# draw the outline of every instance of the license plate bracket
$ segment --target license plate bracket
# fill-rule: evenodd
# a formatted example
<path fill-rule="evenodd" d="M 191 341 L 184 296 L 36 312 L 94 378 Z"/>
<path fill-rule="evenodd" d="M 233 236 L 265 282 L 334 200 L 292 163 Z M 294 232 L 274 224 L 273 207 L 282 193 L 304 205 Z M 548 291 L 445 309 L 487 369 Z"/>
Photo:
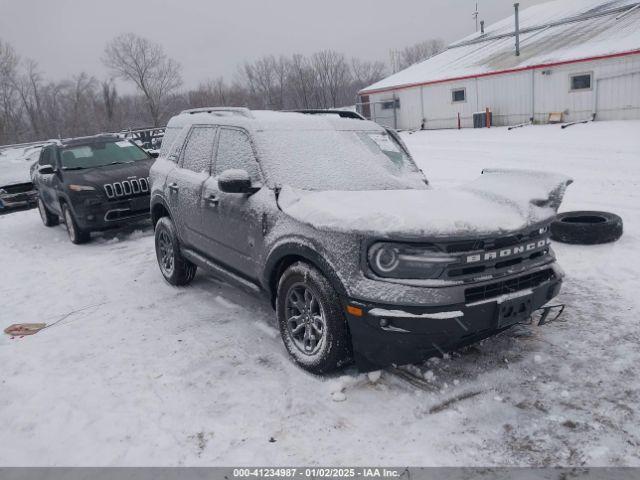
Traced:
<path fill-rule="evenodd" d="M 532 314 L 532 295 L 525 296 L 507 300 L 497 305 L 498 313 L 497 323 L 499 328 L 505 327 L 529 320 Z"/>

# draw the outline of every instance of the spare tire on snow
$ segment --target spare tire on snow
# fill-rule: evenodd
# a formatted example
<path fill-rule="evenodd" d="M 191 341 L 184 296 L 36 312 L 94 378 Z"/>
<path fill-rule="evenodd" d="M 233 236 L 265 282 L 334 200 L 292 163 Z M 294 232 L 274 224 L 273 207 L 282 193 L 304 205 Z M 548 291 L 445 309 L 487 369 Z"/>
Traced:
<path fill-rule="evenodd" d="M 551 239 L 561 242 L 572 244 L 583 244 L 588 245 L 606 243 L 615 241 L 619 239 L 623 232 L 623 222 L 620 216 L 608 212 L 592 211 L 576 211 L 572 212 L 559 213 L 551 225 Z"/>

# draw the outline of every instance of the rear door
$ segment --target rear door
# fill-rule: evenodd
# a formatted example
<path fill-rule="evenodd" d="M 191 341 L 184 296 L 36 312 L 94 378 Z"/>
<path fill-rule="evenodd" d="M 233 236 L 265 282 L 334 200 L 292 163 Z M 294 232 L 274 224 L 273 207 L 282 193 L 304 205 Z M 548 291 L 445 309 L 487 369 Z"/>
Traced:
<path fill-rule="evenodd" d="M 216 127 L 210 125 L 196 126 L 191 127 L 179 159 L 178 166 L 168 173 L 166 182 L 167 196 L 181 241 L 195 249 L 201 250 L 203 244 L 201 231 L 202 223 L 202 191 L 204 183 L 210 176 L 212 156 L 216 132 Z"/>
<path fill-rule="evenodd" d="M 231 169 L 241 169 L 248 172 L 254 186 L 262 186 L 262 177 L 256 155 L 249 134 L 242 129 L 230 127 L 220 127 L 219 131 L 216 154 L 211 177 L 205 183 L 203 193 L 203 232 L 206 237 L 207 250 L 215 260 L 250 278 L 257 278 L 257 253 L 263 244 L 262 225 L 263 217 L 269 205 L 265 188 L 252 195 L 220 192 L 217 179 L 222 172 Z"/>

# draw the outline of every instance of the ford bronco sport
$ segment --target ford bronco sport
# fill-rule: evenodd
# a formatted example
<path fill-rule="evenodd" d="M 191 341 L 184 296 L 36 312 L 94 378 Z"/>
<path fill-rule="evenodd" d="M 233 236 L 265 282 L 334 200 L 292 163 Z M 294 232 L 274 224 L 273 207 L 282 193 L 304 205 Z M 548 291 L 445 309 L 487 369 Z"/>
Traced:
<path fill-rule="evenodd" d="M 37 204 L 44 226 L 58 225 L 60 217 L 65 224 L 70 240 L 79 245 L 90 240 L 90 232 L 111 229 L 149 216 L 149 199 L 150 195 L 148 172 L 154 160 L 143 150 L 129 140 L 123 140 L 110 134 L 57 141 L 43 147 L 33 178 L 38 194 Z"/>
<path fill-rule="evenodd" d="M 265 112 L 236 108 L 206 108 L 186 111 L 170 119 L 159 156 L 151 170 L 151 204 L 157 258 L 162 276 L 174 286 L 191 283 L 198 267 L 253 292 L 265 294 L 274 305 L 284 345 L 295 361 L 310 372 L 325 373 L 354 360 L 363 371 L 393 364 L 414 363 L 479 340 L 528 319 L 533 311 L 558 294 L 563 275 L 550 248 L 548 225 L 554 217 L 570 179 L 559 175 L 531 171 L 487 170 L 474 182 L 451 190 L 432 189 L 404 147 L 380 126 L 367 120 L 288 112 Z"/>

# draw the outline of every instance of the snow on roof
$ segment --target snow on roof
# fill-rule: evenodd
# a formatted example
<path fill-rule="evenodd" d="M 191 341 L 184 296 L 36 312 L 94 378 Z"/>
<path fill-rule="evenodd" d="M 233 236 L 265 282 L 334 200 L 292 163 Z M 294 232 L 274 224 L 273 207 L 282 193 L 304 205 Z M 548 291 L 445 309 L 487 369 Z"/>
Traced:
<path fill-rule="evenodd" d="M 367 131 L 382 131 L 382 127 L 371 121 L 357 119 L 341 118 L 337 116 L 313 115 L 295 112 L 287 112 L 262 110 L 246 110 L 250 116 L 244 114 L 230 115 L 209 114 L 205 108 L 199 111 L 185 112 L 175 116 L 168 122 L 167 127 L 172 128 L 195 124 L 208 124 L 236 126 L 252 130 L 340 130 Z"/>
<path fill-rule="evenodd" d="M 636 0 L 558 0 L 530 7 L 520 12 L 520 56 L 515 55 L 514 27 L 515 23 L 513 15 L 487 27 L 483 35 L 477 32 L 449 46 L 447 50 L 429 59 L 390 76 L 364 89 L 359 93 L 372 93 L 397 88 L 516 70 L 601 57 L 629 52 L 640 53 L 640 2 Z"/>

